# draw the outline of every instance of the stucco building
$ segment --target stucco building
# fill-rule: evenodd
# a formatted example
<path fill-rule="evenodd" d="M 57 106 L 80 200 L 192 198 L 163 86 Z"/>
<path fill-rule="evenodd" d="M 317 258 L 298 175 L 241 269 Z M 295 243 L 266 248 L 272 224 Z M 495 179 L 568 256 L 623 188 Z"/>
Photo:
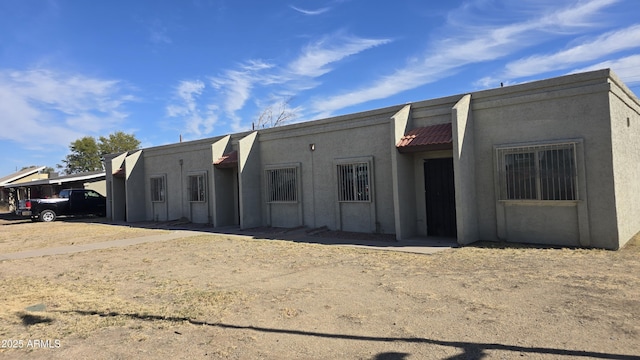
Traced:
<path fill-rule="evenodd" d="M 162 221 L 185 218 L 195 223 L 208 223 L 215 227 L 230 226 L 321 227 L 349 231 L 395 234 L 397 239 L 434 236 L 456 238 L 461 245 L 480 240 L 506 241 L 619 249 L 640 229 L 640 101 L 610 70 L 606 69 L 501 88 L 485 90 L 297 124 L 156 147 L 111 156 L 106 159 L 108 214 L 114 221 Z"/>

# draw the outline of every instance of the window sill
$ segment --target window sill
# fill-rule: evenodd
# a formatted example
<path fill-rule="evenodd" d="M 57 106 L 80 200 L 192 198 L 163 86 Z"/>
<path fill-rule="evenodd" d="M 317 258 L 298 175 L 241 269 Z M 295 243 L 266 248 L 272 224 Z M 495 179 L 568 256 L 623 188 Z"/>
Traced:
<path fill-rule="evenodd" d="M 577 200 L 498 200 L 499 203 L 505 206 L 564 206 L 568 207 L 575 206 L 581 201 Z"/>

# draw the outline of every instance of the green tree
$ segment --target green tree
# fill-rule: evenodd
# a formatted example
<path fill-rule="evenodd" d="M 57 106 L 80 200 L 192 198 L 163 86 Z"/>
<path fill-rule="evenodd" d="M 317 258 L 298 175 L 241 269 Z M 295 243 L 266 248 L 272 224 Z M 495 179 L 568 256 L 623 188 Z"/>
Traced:
<path fill-rule="evenodd" d="M 140 141 L 132 134 L 127 134 L 121 131 L 119 131 L 111 134 L 107 137 L 100 136 L 98 145 L 101 157 L 108 154 L 113 154 L 120 153 L 133 150 L 138 149 L 140 145 Z"/>
<path fill-rule="evenodd" d="M 140 146 L 140 141 L 136 139 L 134 135 L 119 131 L 109 135 L 108 137 L 101 136 L 97 142 L 94 137 L 86 136 L 73 142 L 69 146 L 71 153 L 62 161 L 65 165 L 57 165 L 64 170 L 66 174 L 71 174 L 94 171 L 100 171 L 104 169 L 103 164 L 103 158 L 105 154 L 119 153 L 136 149 Z"/>
<path fill-rule="evenodd" d="M 94 171 L 98 171 L 103 169 L 98 144 L 95 138 L 90 136 L 86 136 L 73 142 L 69 146 L 71 152 L 62 162 L 66 165 L 57 165 L 62 168 L 63 168 L 66 174 L 71 174 Z"/>

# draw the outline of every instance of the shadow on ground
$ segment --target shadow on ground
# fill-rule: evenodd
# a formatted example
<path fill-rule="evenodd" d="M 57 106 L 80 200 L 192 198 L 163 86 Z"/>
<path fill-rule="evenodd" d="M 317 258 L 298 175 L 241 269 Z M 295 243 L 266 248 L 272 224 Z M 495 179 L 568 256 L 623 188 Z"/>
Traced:
<path fill-rule="evenodd" d="M 141 228 L 171 230 L 183 230 L 201 232 L 208 234 L 221 234 L 247 236 L 255 239 L 266 240 L 282 240 L 295 242 L 328 245 L 349 245 L 375 248 L 398 249 L 407 249 L 412 248 L 421 253 L 420 248 L 444 249 L 458 247 L 456 240 L 451 238 L 428 237 L 397 241 L 394 234 L 362 233 L 330 230 L 326 227 L 314 228 L 301 227 L 291 228 L 267 227 L 258 227 L 247 229 L 241 229 L 236 226 L 214 228 L 209 224 L 192 224 L 187 219 L 163 222 L 156 222 L 112 223 L 116 225 L 121 225 Z"/>
<path fill-rule="evenodd" d="M 407 343 L 429 344 L 460 349 L 460 354 L 447 358 L 448 360 L 479 359 L 486 356 L 486 350 L 492 350 L 514 352 L 513 356 L 524 356 L 524 354 L 545 354 L 563 356 L 585 357 L 599 359 L 611 359 L 640 360 L 640 356 L 624 354 L 615 354 L 599 352 L 540 347 L 530 347 L 492 343 L 488 343 L 453 341 L 448 341 L 416 337 L 386 337 L 328 333 L 309 331 L 238 325 L 222 323 L 214 323 L 179 317 L 170 317 L 146 314 L 90 311 L 91 310 L 57 310 L 55 312 L 85 316 L 116 317 L 124 317 L 137 320 L 148 321 L 165 321 L 181 323 L 186 322 L 194 325 L 215 327 L 223 329 L 242 330 L 289 335 L 306 336 L 333 339 L 339 339 L 357 341 L 367 341 L 396 343 L 400 342 Z M 392 352 L 379 354 L 373 359 L 404 359 L 407 354 Z"/>
<path fill-rule="evenodd" d="M 2 212 L 0 215 L 0 225 L 16 225 L 30 223 L 35 222 L 28 217 L 17 215 L 11 212 Z M 60 216 L 56 218 L 55 222 L 78 222 L 95 223 L 99 223 L 110 224 L 110 222 L 106 222 L 106 218 L 104 218 L 88 215 L 86 216 Z"/>
<path fill-rule="evenodd" d="M 44 316 L 28 314 L 29 313 L 20 313 L 18 316 L 20 317 L 21 321 L 24 326 L 30 326 L 38 324 L 46 323 L 50 323 L 53 322 L 53 319 Z"/>

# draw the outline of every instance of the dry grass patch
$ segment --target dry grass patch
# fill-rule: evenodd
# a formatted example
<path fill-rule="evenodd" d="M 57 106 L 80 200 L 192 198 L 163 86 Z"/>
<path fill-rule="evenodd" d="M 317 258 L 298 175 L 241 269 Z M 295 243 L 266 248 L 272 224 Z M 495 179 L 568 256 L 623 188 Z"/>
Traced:
<path fill-rule="evenodd" d="M 132 238 L 165 233 L 170 231 L 103 224 L 94 222 L 58 221 L 53 223 L 31 222 L 16 222 L 0 226 L 0 253 L 11 253 L 50 247 L 77 245 Z"/>
<path fill-rule="evenodd" d="M 236 290 L 226 291 L 213 288 L 201 288 L 187 281 L 177 281 L 169 279 L 155 280 L 142 274 L 130 279 L 102 278 L 86 273 L 68 272 L 44 278 L 29 276 L 12 277 L 0 279 L 0 337 L 5 338 L 30 339 L 57 339 L 70 337 L 86 338 L 101 328 L 121 327 L 132 329 L 142 329 L 156 326 L 169 327 L 192 320 L 209 321 L 216 321 L 228 306 L 245 299 L 244 293 Z M 29 311 L 29 307 L 41 308 L 41 311 Z"/>
<path fill-rule="evenodd" d="M 621 251 L 534 247 L 505 244 L 480 244 L 427 255 L 205 234 L 188 238 L 73 254 L 0 262 L 0 337 L 64 339 L 62 351 L 29 354 L 41 358 L 86 358 L 99 353 L 103 358 L 339 358 L 373 359 L 391 350 L 420 358 L 452 358 L 464 352 L 464 358 L 513 358 L 523 356 L 545 359 L 581 357 L 580 351 L 592 352 L 593 358 L 617 358 L 640 353 L 640 249 L 637 238 Z M 45 308 L 39 311 L 29 306 L 42 304 Z"/>

